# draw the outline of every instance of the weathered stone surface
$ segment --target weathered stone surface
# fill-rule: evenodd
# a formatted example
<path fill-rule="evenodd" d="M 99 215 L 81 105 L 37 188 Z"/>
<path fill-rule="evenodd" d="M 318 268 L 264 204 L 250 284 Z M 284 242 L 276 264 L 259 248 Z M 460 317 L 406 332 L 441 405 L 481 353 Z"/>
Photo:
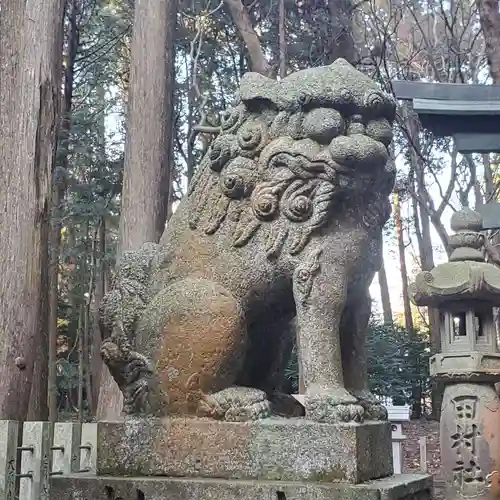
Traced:
<path fill-rule="evenodd" d="M 98 437 L 99 441 L 97 471 L 99 475 L 114 474 L 118 475 L 188 477 L 313 481 L 324 482 L 345 481 L 355 483 L 387 476 L 392 473 L 391 435 L 389 423 L 373 422 L 361 424 L 322 424 L 300 419 L 270 419 L 244 423 L 218 422 L 211 419 L 187 419 L 183 418 L 149 419 L 128 419 L 121 423 L 102 422 L 98 424 Z"/>
<path fill-rule="evenodd" d="M 2 452 L 0 455 L 0 498 L 13 499 L 16 491 L 16 471 L 14 465 L 17 459 L 17 453 L 19 426 L 19 422 L 10 420 L 0 420 L 0 445 Z"/>
<path fill-rule="evenodd" d="M 428 475 L 404 474 L 389 479 L 373 481 L 360 485 L 333 484 L 329 485 L 296 482 L 234 481 L 219 480 L 154 478 L 145 479 L 106 477 L 92 477 L 72 476 L 52 478 L 51 500 L 106 500 L 110 499 L 135 500 L 432 500 L 432 479 Z"/>
<path fill-rule="evenodd" d="M 56 422 L 54 425 L 54 432 L 52 462 L 52 472 L 66 474 L 80 471 L 80 450 L 82 430 L 82 424 L 73 422 Z"/>
<path fill-rule="evenodd" d="M 51 464 L 51 447 L 53 439 L 53 431 L 51 422 L 34 422 L 30 421 L 23 424 L 22 441 L 22 446 L 26 450 L 22 452 L 21 461 L 21 475 L 19 486 L 19 500 L 49 500 L 49 476 Z"/>
<path fill-rule="evenodd" d="M 96 467 L 98 443 L 97 434 L 97 423 L 89 422 L 82 424 L 81 433 L 81 443 L 79 460 L 80 464 L 80 470 L 86 472 L 95 473 Z"/>
<path fill-rule="evenodd" d="M 198 167 L 187 194 L 170 220 L 159 245 L 148 244 L 138 252 L 124 255 L 112 292 L 103 300 L 102 322 L 105 339 L 102 348 L 103 357 L 124 394 L 126 414 L 157 415 L 189 414 L 230 421 L 259 419 L 269 416 L 281 389 L 283 370 L 291 349 L 292 331 L 289 321 L 296 317 L 306 393 L 305 402 L 307 418 L 322 422 L 357 421 L 386 418 L 386 412 L 368 392 L 364 343 L 371 308 L 368 288 L 381 263 L 381 229 L 390 214 L 389 199 L 396 174 L 387 149 L 391 141 L 396 102 L 375 83 L 340 58 L 330 66 L 300 71 L 278 82 L 253 73 L 243 76 L 239 101 L 221 115 L 220 131 Z M 299 413 L 296 404 L 291 413 Z"/>
<path fill-rule="evenodd" d="M 443 382 L 453 382 L 473 380 L 475 382 L 496 382 L 500 377 L 500 353 L 486 353 L 470 351 L 462 353 L 455 352 L 435 354 L 430 360 L 430 375 L 441 378 Z"/>

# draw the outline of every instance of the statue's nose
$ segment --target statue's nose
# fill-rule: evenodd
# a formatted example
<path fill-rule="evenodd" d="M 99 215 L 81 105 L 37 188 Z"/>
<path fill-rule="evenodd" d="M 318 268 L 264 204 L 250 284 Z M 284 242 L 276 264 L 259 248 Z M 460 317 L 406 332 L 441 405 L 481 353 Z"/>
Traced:
<path fill-rule="evenodd" d="M 329 151 L 333 160 L 343 166 L 348 168 L 366 170 L 372 170 L 383 169 L 389 158 L 389 155 L 386 146 L 380 142 L 371 138 L 363 134 L 354 134 L 349 136 L 340 136 L 332 140 L 329 146 Z"/>

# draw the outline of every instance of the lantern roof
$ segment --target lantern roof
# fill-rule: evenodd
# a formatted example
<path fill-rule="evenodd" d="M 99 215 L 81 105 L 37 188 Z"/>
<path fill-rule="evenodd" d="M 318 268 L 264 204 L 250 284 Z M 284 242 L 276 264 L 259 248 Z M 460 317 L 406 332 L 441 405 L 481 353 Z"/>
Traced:
<path fill-rule="evenodd" d="M 410 285 L 410 295 L 413 302 L 419 306 L 431 306 L 436 307 L 449 302 L 478 300 L 491 303 L 492 307 L 500 306 L 500 268 L 489 262 L 485 262 L 484 240 L 485 236 L 480 232 L 482 228 L 482 216 L 477 212 L 467 207 L 454 213 L 451 219 L 451 227 L 455 234 L 451 235 L 449 241 L 449 246 L 452 251 L 448 262 L 439 265 L 430 271 L 420 272 L 416 277 L 415 282 Z"/>

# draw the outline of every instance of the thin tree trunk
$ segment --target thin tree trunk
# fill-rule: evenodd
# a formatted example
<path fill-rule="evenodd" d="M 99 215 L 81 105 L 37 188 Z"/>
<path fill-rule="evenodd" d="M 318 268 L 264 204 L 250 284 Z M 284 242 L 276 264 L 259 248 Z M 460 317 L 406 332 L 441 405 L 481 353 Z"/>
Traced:
<path fill-rule="evenodd" d="M 91 384 L 92 390 L 92 399 L 94 403 L 94 416 L 97 409 L 97 403 L 99 395 L 99 391 L 102 369 L 102 360 L 100 356 L 100 349 L 99 312 L 100 303 L 106 291 L 106 264 L 105 260 L 106 250 L 106 225 L 105 220 L 103 217 L 99 226 L 98 245 L 98 260 L 94 299 L 93 326 L 93 331 L 91 349 L 91 370 L 92 380 Z"/>
<path fill-rule="evenodd" d="M 285 0 L 279 0 L 279 74 L 281 80 L 286 76 L 286 35 L 285 21 L 286 17 L 285 4 Z"/>
<path fill-rule="evenodd" d="M 433 248 L 431 234 L 431 224 L 428 212 L 421 202 L 419 204 L 414 196 L 412 205 L 414 218 L 414 226 L 418 244 L 421 270 L 426 271 L 431 271 L 435 266 L 433 256 Z M 412 143 L 415 147 L 411 148 L 410 153 L 412 166 L 412 170 L 415 174 L 412 180 L 417 183 L 413 190 L 417 193 L 419 199 L 426 200 L 425 170 L 421 157 L 417 154 L 416 149 L 420 151 L 420 125 L 413 115 L 408 117 L 408 127 Z M 428 308 L 428 313 L 431 345 L 434 353 L 440 351 L 441 340 L 439 324 L 439 313 L 437 309 L 433 308 Z"/>
<path fill-rule="evenodd" d="M 329 57 L 328 64 L 339 58 L 343 58 L 352 64 L 355 64 L 357 57 L 353 34 L 353 19 L 354 9 L 351 0 L 328 0 L 328 5 L 330 16 L 331 34 L 328 41 L 329 45 L 328 49 Z"/>
<path fill-rule="evenodd" d="M 426 213 L 420 207 L 420 213 L 415 215 L 415 222 L 417 225 L 420 220 L 420 238 L 417 237 L 418 242 L 421 270 L 426 271 L 431 271 L 435 266 L 433 258 L 433 249 L 431 237 L 429 219 Z M 429 307 L 428 311 L 430 335 L 433 352 L 440 352 L 441 340 L 439 324 L 439 311 L 435 308 Z"/>
<path fill-rule="evenodd" d="M 378 272 L 378 280 L 380 289 L 382 306 L 384 323 L 386 325 L 392 325 L 393 321 L 392 309 L 391 305 L 390 296 L 387 279 L 384 261 L 382 259 L 382 265 Z"/>
<path fill-rule="evenodd" d="M 478 179 L 476 163 L 471 157 L 471 161 L 469 163 L 470 177 L 471 175 L 470 183 L 472 187 L 474 195 L 474 203 L 473 207 L 476 209 L 484 204 L 483 196 L 481 188 L 481 184 Z"/>
<path fill-rule="evenodd" d="M 177 0 L 136 0 L 131 53 L 131 64 L 124 174 L 120 228 L 120 244 L 118 253 L 139 248 L 146 241 L 159 241 L 166 223 L 168 193 L 163 192 L 168 188 L 170 175 L 169 164 L 172 142 L 174 74 L 174 46 L 176 23 Z M 117 418 L 121 413 L 123 401 L 122 395 L 106 368 L 104 371 L 97 414 L 99 419 Z"/>
<path fill-rule="evenodd" d="M 195 100 L 194 89 L 192 85 L 188 90 L 187 95 L 187 105 L 188 109 L 187 124 L 188 128 L 187 135 L 188 140 L 187 147 L 187 159 L 186 172 L 188 186 L 190 184 L 195 172 L 195 157 L 194 153 L 195 141 L 195 136 L 193 135 Z M 192 78 L 193 65 L 191 63 L 191 76 Z"/>
<path fill-rule="evenodd" d="M 489 203 L 489 202 L 493 201 L 496 193 L 495 184 L 493 177 L 493 173 L 491 167 L 490 154 L 482 154 L 484 173 L 485 197 L 485 203 Z"/>
<path fill-rule="evenodd" d="M 2 278 L 0 284 L 0 419 L 24 420 L 27 415 L 35 358 L 40 346 L 42 318 L 42 296 L 46 291 L 41 268 L 47 248 L 47 233 L 44 228 L 49 216 L 52 171 L 54 162 L 60 98 L 60 67 L 62 48 L 62 30 L 63 0 L 46 0 L 41 8 L 39 2 L 20 0 L 2 0 L 0 15 L 0 210 L 0 274 Z"/>
<path fill-rule="evenodd" d="M 433 251 L 430 229 L 430 224 L 429 217 L 427 213 L 414 197 L 413 200 L 414 230 L 417 238 L 421 269 L 428 272 L 434 268 Z M 427 307 L 430 334 L 431 348 L 433 353 L 438 353 L 441 349 L 441 343 L 440 320 L 439 310 L 435 308 Z M 441 401 L 440 392 L 437 385 L 433 384 L 431 391 L 431 417 L 435 419 L 439 418 L 441 406 Z M 418 182 L 424 182 L 424 178 L 420 178 Z"/>
<path fill-rule="evenodd" d="M 396 232 L 398 243 L 399 256 L 402 287 L 402 294 L 404 309 L 404 314 L 405 328 L 410 341 L 415 341 L 416 338 L 409 295 L 408 279 L 405 255 L 405 247 L 401 214 L 401 207 L 399 195 L 395 192 L 394 197 L 394 208 Z M 422 405 L 420 389 L 419 385 L 412 385 L 412 396 L 413 402 L 412 416 L 415 418 L 420 418 L 422 411 Z"/>
<path fill-rule="evenodd" d="M 84 302 L 82 302 L 79 309 L 78 326 L 77 332 L 78 338 L 78 409 L 78 413 L 79 421 L 82 422 L 84 421 L 84 395 L 83 391 L 84 387 L 84 327 L 83 323 L 84 317 L 85 311 L 84 313 L 85 307 Z"/>
<path fill-rule="evenodd" d="M 272 70 L 266 58 L 258 36 L 254 29 L 248 12 L 241 0 L 224 0 L 229 10 L 234 23 L 240 35 L 244 42 L 249 54 L 251 65 L 251 70 L 268 77 L 272 77 Z"/>
<path fill-rule="evenodd" d="M 435 266 L 433 256 L 433 248 L 430 227 L 430 220 L 428 214 L 422 206 L 413 199 L 414 222 L 418 245 L 421 269 L 424 271 L 431 271 Z M 431 345 L 434 353 L 440 351 L 441 340 L 439 324 L 439 313 L 437 309 L 429 307 L 428 312 Z M 424 180 L 423 167 L 416 170 L 418 172 L 417 179 L 417 193 Z"/>
<path fill-rule="evenodd" d="M 90 332 L 92 331 L 91 327 L 90 310 L 90 304 L 86 304 L 84 310 L 83 333 L 83 344 L 82 348 L 83 368 L 83 372 L 85 393 L 89 414 L 89 415 L 93 415 L 95 411 L 92 388 L 90 354 Z M 92 282 L 90 287 L 93 288 Z"/>
<path fill-rule="evenodd" d="M 405 247 L 402 222 L 400 201 L 398 193 L 394 193 L 393 199 L 394 201 L 394 213 L 395 217 L 396 233 L 398 244 L 399 255 L 400 271 L 402 286 L 402 294 L 404 309 L 404 314 L 405 328 L 410 334 L 414 328 L 408 288 L 408 279 L 405 256 Z"/>

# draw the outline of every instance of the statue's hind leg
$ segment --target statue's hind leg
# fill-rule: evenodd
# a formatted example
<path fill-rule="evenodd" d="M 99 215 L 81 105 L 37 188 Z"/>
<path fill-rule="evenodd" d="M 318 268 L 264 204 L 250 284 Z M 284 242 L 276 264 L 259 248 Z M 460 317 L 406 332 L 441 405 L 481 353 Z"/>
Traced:
<path fill-rule="evenodd" d="M 205 396 L 200 405 L 207 415 L 227 420 L 239 421 L 265 418 L 271 414 L 281 416 L 302 416 L 304 412 L 303 408 L 291 395 L 283 393 L 283 388 L 285 380 L 285 369 L 289 360 L 295 334 L 294 322 L 291 313 L 274 311 L 276 318 L 272 312 L 262 315 L 259 320 L 249 325 L 249 346 L 246 359 L 235 386 L 214 394 Z"/>
<path fill-rule="evenodd" d="M 245 316 L 237 299 L 222 285 L 205 279 L 189 278 L 172 283 L 153 297 L 143 314 L 137 328 L 137 350 L 146 355 L 151 361 L 162 388 L 169 398 L 167 409 L 169 414 L 198 414 L 201 406 L 206 409 L 205 398 L 209 395 L 217 401 L 215 394 L 234 386 L 242 369 L 248 346 L 248 340 Z M 226 392 L 219 399 L 223 402 L 229 401 Z"/>

